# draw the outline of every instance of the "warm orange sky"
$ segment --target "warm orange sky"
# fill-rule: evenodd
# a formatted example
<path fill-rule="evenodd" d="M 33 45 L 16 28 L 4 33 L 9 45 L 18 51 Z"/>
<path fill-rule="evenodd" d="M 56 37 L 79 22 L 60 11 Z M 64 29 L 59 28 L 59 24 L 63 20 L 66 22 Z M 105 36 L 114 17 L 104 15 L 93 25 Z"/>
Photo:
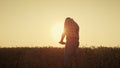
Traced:
<path fill-rule="evenodd" d="M 58 30 L 63 28 L 59 27 L 58 24 L 62 25 L 64 23 L 64 19 L 69 16 L 71 17 L 79 24 L 80 28 L 80 38 L 81 46 L 97 46 L 101 45 L 108 46 L 116 46 L 120 45 L 120 0 L 0 0 L 0 47 L 9 46 L 61 46 L 58 44 L 60 37 L 60 33 L 62 32 Z M 56 29 L 59 31 L 59 32 L 56 31 Z M 57 23 L 57 27 L 56 25 Z"/>

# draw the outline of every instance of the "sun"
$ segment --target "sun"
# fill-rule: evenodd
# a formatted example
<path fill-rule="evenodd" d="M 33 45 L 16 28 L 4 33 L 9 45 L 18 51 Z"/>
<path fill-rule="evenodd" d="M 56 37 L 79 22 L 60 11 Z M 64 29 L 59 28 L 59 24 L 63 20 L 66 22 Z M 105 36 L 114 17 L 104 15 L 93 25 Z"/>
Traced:
<path fill-rule="evenodd" d="M 58 41 L 59 40 L 60 40 L 62 32 L 63 32 L 63 25 L 64 27 L 63 23 L 57 23 L 53 24 L 53 25 L 51 29 L 51 34 L 53 39 Z"/>

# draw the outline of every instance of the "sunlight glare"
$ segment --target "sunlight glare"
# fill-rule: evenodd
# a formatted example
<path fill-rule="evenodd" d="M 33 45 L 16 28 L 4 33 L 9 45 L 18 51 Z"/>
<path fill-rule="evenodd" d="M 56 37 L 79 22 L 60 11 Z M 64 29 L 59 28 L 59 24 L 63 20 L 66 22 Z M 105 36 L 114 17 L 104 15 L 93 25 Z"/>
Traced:
<path fill-rule="evenodd" d="M 64 27 L 63 23 L 57 23 L 53 25 L 51 31 L 52 38 L 57 41 L 60 40 L 62 32 L 63 32 L 63 25 Z"/>

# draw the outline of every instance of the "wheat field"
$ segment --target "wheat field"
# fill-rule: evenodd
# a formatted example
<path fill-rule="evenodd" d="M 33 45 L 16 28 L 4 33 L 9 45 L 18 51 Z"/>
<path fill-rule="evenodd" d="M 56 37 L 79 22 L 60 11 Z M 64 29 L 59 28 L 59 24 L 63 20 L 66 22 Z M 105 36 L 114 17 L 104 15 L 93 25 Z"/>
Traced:
<path fill-rule="evenodd" d="M 26 48 L 0 48 L 0 68 L 63 68 L 64 64 L 64 59 L 63 61 L 64 53 L 64 48 L 55 48 L 51 47 L 37 48 L 38 47 L 34 48 L 24 47 Z M 110 47 L 112 48 L 104 47 L 99 47 L 97 48 L 79 48 L 78 50 L 78 54 L 76 58 L 78 59 L 77 61 L 79 64 L 79 68 L 120 68 L 120 48 L 114 48 Z M 74 68 L 75 64 L 73 61 L 72 68 Z"/>

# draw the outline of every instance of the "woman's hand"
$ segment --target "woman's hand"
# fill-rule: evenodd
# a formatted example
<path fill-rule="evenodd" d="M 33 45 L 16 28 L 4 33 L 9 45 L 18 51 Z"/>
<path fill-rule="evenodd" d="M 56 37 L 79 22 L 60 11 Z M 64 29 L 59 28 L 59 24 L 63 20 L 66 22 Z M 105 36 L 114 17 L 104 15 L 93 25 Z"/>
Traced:
<path fill-rule="evenodd" d="M 66 44 L 66 43 L 62 41 L 58 42 L 63 45 Z"/>

